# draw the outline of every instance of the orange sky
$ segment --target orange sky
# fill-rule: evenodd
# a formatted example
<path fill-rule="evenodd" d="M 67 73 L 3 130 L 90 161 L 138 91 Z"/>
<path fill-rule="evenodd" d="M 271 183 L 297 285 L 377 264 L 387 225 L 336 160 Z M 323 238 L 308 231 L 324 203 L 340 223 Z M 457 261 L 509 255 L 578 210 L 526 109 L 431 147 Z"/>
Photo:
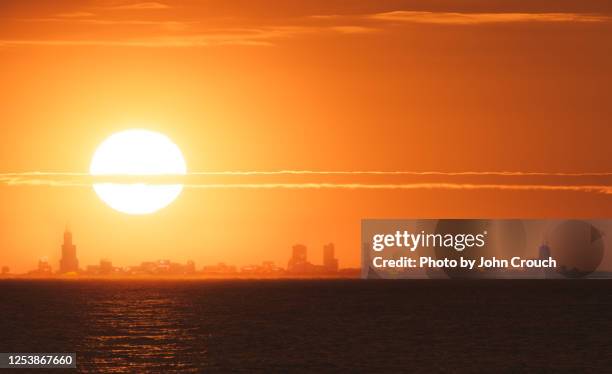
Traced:
<path fill-rule="evenodd" d="M 23 1 L 0 4 L 0 118 L 2 125 L 0 172 L 56 171 L 87 172 L 95 147 L 114 131 L 140 126 L 165 133 L 181 147 L 190 171 L 241 170 L 353 170 L 611 172 L 612 8 L 603 1 L 569 1 L 554 7 L 545 2 L 493 1 L 436 1 L 434 6 L 425 1 L 241 1 L 131 1 Z M 56 270 L 63 225 L 70 220 L 82 265 L 97 263 L 101 257 L 110 257 L 117 266 L 166 257 L 181 262 L 193 258 L 199 266 L 224 261 L 243 266 L 271 259 L 285 267 L 292 243 L 308 244 L 312 261 L 320 264 L 322 244 L 334 241 L 341 266 L 358 266 L 360 218 L 491 217 L 611 217 L 611 194 L 584 192 L 420 189 L 410 190 L 282 189 L 186 189 L 175 203 L 151 216 L 128 216 L 109 209 L 89 187 L 0 186 L 0 192 L 0 263 L 19 273 L 35 267 L 38 258 L 47 255 Z M 525 178 L 499 177 L 419 177 L 418 182 L 447 182 L 608 184 L 611 178 Z M 365 177 L 359 181 L 376 182 L 390 178 Z M 336 181 L 336 177 L 318 177 L 317 182 Z"/>

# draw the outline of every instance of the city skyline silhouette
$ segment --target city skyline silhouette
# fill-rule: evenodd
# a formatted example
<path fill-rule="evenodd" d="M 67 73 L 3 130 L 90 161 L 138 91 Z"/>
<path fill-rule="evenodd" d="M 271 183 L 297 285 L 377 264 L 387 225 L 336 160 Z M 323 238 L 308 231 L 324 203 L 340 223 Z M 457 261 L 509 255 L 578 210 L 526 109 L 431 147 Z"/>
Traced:
<path fill-rule="evenodd" d="M 286 267 L 278 266 L 272 261 L 263 261 L 259 264 L 239 267 L 222 262 L 204 265 L 197 269 L 194 261 L 188 260 L 183 264 L 166 259 L 150 261 L 143 261 L 139 265 L 113 266 L 112 259 L 101 258 L 98 265 L 89 264 L 82 268 L 79 267 L 77 247 L 73 240 L 73 233 L 66 223 L 61 246 L 61 257 L 56 271 L 47 257 L 39 258 L 37 269 L 31 270 L 24 273 L 11 273 L 9 265 L 3 265 L 1 275 L 5 277 L 9 276 L 42 278 L 47 277 L 95 277 L 164 276 L 183 276 L 221 278 L 262 277 L 278 278 L 287 277 L 359 277 L 359 269 L 339 268 L 339 261 L 335 256 L 335 248 L 333 243 L 326 243 L 322 249 L 322 265 L 315 265 L 308 260 L 307 247 L 302 244 L 293 245 L 291 256 Z"/>

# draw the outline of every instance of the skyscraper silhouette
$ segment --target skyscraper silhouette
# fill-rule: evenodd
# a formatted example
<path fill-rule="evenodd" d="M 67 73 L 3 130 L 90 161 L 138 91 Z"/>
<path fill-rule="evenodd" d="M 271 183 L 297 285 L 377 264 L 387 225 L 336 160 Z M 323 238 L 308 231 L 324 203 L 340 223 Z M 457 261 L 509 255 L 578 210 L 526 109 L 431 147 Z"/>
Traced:
<path fill-rule="evenodd" d="M 334 272 L 338 271 L 338 259 L 335 258 L 335 248 L 333 243 L 330 243 L 323 246 L 323 265 L 327 271 Z"/>
<path fill-rule="evenodd" d="M 297 244 L 292 247 L 292 255 L 288 263 L 288 271 L 295 272 L 304 272 L 306 271 L 311 267 L 307 260 L 307 247 L 301 244 Z"/>
<path fill-rule="evenodd" d="M 76 256 L 76 247 L 72 241 L 72 234 L 69 228 L 67 226 L 64 233 L 64 241 L 62 247 L 62 257 L 60 260 L 60 273 L 77 272 L 78 270 L 78 260 Z"/>

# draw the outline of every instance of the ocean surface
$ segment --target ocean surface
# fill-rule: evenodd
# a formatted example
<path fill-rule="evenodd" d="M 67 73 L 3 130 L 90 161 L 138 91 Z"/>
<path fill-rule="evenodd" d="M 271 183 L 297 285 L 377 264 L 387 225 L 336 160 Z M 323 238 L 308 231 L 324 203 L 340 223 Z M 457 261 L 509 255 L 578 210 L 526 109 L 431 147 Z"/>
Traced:
<path fill-rule="evenodd" d="M 612 280 L 477 280 L 467 281 L 443 280 L 373 281 L 351 280 L 188 281 L 0 281 L 0 352 L 76 352 L 78 370 L 84 372 L 389 372 L 490 372 L 543 371 L 608 372 L 612 371 Z"/>

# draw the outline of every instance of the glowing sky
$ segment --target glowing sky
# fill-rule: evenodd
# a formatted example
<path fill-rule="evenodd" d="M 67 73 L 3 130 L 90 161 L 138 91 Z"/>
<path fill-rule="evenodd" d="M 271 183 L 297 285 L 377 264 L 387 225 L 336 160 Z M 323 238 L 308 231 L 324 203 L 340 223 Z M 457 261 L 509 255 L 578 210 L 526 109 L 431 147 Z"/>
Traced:
<path fill-rule="evenodd" d="M 542 1 L 438 1 L 433 5 L 426 1 L 241 1 L 83 1 L 20 1 L 0 4 L 0 118 L 1 122 L 0 172 L 87 172 L 95 148 L 110 134 L 128 128 L 147 128 L 166 134 L 181 148 L 190 171 L 351 170 L 611 172 L 612 16 L 612 8 L 606 1 L 569 1 L 554 6 Z M 56 269 L 63 225 L 70 220 L 82 265 L 95 264 L 104 256 L 121 266 L 165 257 L 178 261 L 195 260 L 198 267 L 220 261 L 243 265 L 270 259 L 285 267 L 292 244 L 307 244 L 312 261 L 320 264 L 322 244 L 334 241 L 341 266 L 359 266 L 359 227 L 361 218 L 480 217 L 609 217 L 612 210 L 610 194 L 566 190 L 466 189 L 285 189 L 187 188 L 173 204 L 152 216 L 132 217 L 110 210 L 89 187 L 0 186 L 0 263 L 18 272 L 34 268 L 39 257 L 47 255 Z M 516 176 L 360 176 L 249 176 L 205 177 L 197 183 L 479 183 L 501 185 L 517 183 Z M 526 176 L 519 183 L 577 185 L 610 184 L 610 178 Z"/>

